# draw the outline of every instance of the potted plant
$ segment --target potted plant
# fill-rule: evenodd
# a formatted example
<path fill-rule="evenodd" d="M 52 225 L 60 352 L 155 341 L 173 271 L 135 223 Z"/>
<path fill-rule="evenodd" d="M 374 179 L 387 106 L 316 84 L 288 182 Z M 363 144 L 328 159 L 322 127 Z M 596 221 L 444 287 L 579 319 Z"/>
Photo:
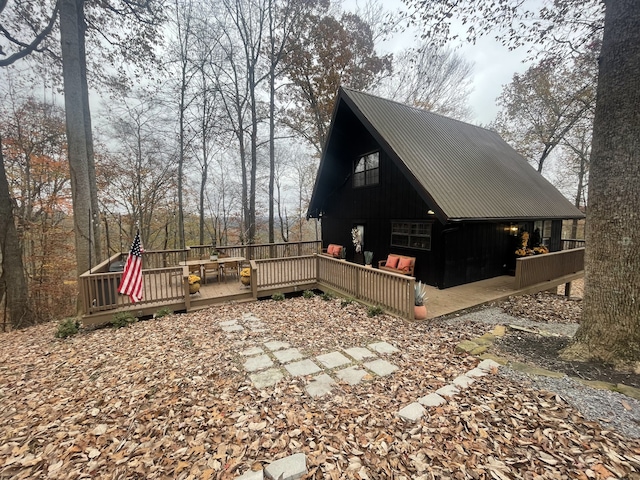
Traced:
<path fill-rule="evenodd" d="M 188 276 L 189 290 L 189 294 L 194 294 L 198 292 L 200 288 L 200 284 L 201 278 L 196 275 L 192 274 Z"/>
<path fill-rule="evenodd" d="M 423 320 L 427 318 L 427 311 L 425 303 L 427 301 L 426 292 L 426 286 L 419 281 L 414 287 L 415 304 L 414 309 L 414 318 L 417 320 Z"/>
<path fill-rule="evenodd" d="M 373 252 L 369 251 L 365 251 L 364 254 L 365 267 L 366 266 L 371 267 L 372 263 L 373 256 Z"/>
<path fill-rule="evenodd" d="M 214 261 L 218 259 L 218 252 L 216 248 L 214 247 L 213 247 L 210 254 L 210 260 L 214 260 Z"/>
<path fill-rule="evenodd" d="M 251 268 L 250 267 L 246 267 L 241 269 L 240 274 L 240 280 L 243 285 L 248 286 L 250 285 Z"/>

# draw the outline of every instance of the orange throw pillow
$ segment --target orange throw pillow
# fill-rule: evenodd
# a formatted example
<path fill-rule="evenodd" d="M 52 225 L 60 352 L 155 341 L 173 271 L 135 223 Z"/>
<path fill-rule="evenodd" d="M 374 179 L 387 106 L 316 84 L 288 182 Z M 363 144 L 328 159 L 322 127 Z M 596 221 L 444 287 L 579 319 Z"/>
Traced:
<path fill-rule="evenodd" d="M 400 258 L 399 261 L 397 268 L 405 273 L 408 273 L 410 269 L 411 264 L 411 260 L 407 258 Z"/>
<path fill-rule="evenodd" d="M 389 255 L 386 261 L 385 266 L 392 268 L 397 268 L 398 263 L 400 259 L 400 258 L 394 255 Z"/>
<path fill-rule="evenodd" d="M 335 246 L 334 244 L 330 244 L 327 249 L 327 254 L 332 255 L 333 255 L 335 250 Z"/>

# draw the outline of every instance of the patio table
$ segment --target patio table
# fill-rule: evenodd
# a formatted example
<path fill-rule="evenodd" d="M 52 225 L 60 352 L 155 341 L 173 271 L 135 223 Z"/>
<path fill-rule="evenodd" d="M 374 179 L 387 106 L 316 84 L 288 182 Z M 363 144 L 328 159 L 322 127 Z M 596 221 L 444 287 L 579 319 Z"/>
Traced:
<path fill-rule="evenodd" d="M 223 269 L 225 264 L 228 263 L 238 262 L 240 263 L 246 261 L 245 257 L 221 257 L 216 260 L 206 259 L 193 259 L 185 261 L 180 262 L 180 265 L 185 266 L 199 266 L 200 275 L 202 279 L 202 283 L 206 285 L 206 265 L 214 263 L 218 264 L 219 271 L 218 278 L 220 278 L 220 274 Z"/>

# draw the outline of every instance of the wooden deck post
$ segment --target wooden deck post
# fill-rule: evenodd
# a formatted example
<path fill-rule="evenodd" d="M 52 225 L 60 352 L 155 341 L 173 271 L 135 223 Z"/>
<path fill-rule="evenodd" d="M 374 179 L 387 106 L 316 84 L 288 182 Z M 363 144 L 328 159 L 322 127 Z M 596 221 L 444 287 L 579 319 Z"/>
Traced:
<path fill-rule="evenodd" d="M 183 277 L 183 284 L 185 303 L 185 308 L 187 312 L 190 310 L 191 303 L 190 300 L 189 282 L 188 275 L 184 276 Z"/>

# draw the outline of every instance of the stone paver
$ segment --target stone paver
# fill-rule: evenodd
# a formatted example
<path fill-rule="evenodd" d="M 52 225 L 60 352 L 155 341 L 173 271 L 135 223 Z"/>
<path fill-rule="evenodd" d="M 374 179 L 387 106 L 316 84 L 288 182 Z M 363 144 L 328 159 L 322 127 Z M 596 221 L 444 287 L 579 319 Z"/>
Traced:
<path fill-rule="evenodd" d="M 414 422 L 420 419 L 426 412 L 425 408 L 419 403 L 415 402 L 400 410 L 397 414 L 404 420 L 407 421 Z"/>
<path fill-rule="evenodd" d="M 268 387 L 274 385 L 281 380 L 284 376 L 282 372 L 278 369 L 273 368 L 257 373 L 248 375 L 250 379 L 256 388 L 263 388 Z"/>
<path fill-rule="evenodd" d="M 306 359 L 301 361 L 290 363 L 285 366 L 286 370 L 293 376 L 299 376 L 310 375 L 321 371 L 320 367 L 319 367 L 309 359 Z"/>
<path fill-rule="evenodd" d="M 466 376 L 471 377 L 481 377 L 487 375 L 487 372 L 479 368 L 474 368 L 466 373 Z"/>
<path fill-rule="evenodd" d="M 244 329 L 245 328 L 241 325 L 237 324 L 231 324 L 233 325 L 226 326 L 222 326 L 221 329 L 225 332 L 230 332 L 243 331 Z"/>
<path fill-rule="evenodd" d="M 368 373 L 364 370 L 356 366 L 352 366 L 335 372 L 336 376 L 350 385 L 355 385 L 359 384 Z"/>
<path fill-rule="evenodd" d="M 233 319 L 235 320 L 224 321 L 219 323 L 219 324 L 221 327 L 235 325 L 237 324 L 237 320 Z"/>
<path fill-rule="evenodd" d="M 365 367 L 380 376 L 384 376 L 389 375 L 399 369 L 398 367 L 390 363 L 385 360 L 380 359 L 370 362 L 363 363 Z"/>
<path fill-rule="evenodd" d="M 307 385 L 306 390 L 312 397 L 322 396 L 330 392 L 335 382 L 329 375 L 323 373 L 313 378 L 313 380 Z"/>
<path fill-rule="evenodd" d="M 432 393 L 418 399 L 418 402 L 424 406 L 427 407 L 437 406 L 447 402 L 445 399 L 436 393 Z"/>
<path fill-rule="evenodd" d="M 249 330 L 259 333 L 266 332 L 266 328 L 265 330 L 264 325 L 262 322 L 255 322 L 251 323 L 247 323 L 247 326 Z"/>
<path fill-rule="evenodd" d="M 346 357 L 339 352 L 333 352 L 321 355 L 316 357 L 316 360 L 323 364 L 326 368 L 333 369 L 333 368 L 351 363 L 351 361 Z"/>
<path fill-rule="evenodd" d="M 296 360 L 303 358 L 302 353 L 296 348 L 292 348 L 284 350 L 279 350 L 272 353 L 282 364 L 287 363 L 291 361 Z"/>
<path fill-rule="evenodd" d="M 249 471 L 237 478 L 236 480 L 263 480 L 264 476 L 263 473 L 263 469 L 256 471 Z"/>
<path fill-rule="evenodd" d="M 449 385 L 442 387 L 434 392 L 443 397 L 450 397 L 455 395 L 459 393 L 459 389 L 454 385 Z"/>
<path fill-rule="evenodd" d="M 259 347 L 251 347 L 239 353 L 243 356 L 252 356 L 264 353 L 263 349 Z"/>
<path fill-rule="evenodd" d="M 390 344 L 386 342 L 378 342 L 374 343 L 368 345 L 368 348 L 382 354 L 388 354 L 400 352 L 397 348 Z"/>
<path fill-rule="evenodd" d="M 276 350 L 286 349 L 290 348 L 291 345 L 289 343 L 280 341 L 269 341 L 264 344 L 266 348 L 267 348 L 272 351 L 278 351 Z"/>
<path fill-rule="evenodd" d="M 265 354 L 251 357 L 244 363 L 245 370 L 249 372 L 253 372 L 266 369 L 273 366 L 273 362 L 269 356 Z"/>
<path fill-rule="evenodd" d="M 306 457 L 304 453 L 297 453 L 273 462 L 264 469 L 264 473 L 266 478 L 274 480 L 295 480 L 299 478 L 307 472 L 306 463 Z"/>
<path fill-rule="evenodd" d="M 461 389 L 467 388 L 470 385 L 474 382 L 474 379 L 465 375 L 460 375 L 454 379 L 452 383 L 457 387 Z"/>
<path fill-rule="evenodd" d="M 355 360 L 360 361 L 369 358 L 376 357 L 376 354 L 372 352 L 366 348 L 362 347 L 354 347 L 352 348 L 344 349 L 344 352 Z"/>
<path fill-rule="evenodd" d="M 477 368 L 488 372 L 492 370 L 493 368 L 497 368 L 501 366 L 500 365 L 499 363 L 491 359 L 485 359 L 478 364 Z"/>

